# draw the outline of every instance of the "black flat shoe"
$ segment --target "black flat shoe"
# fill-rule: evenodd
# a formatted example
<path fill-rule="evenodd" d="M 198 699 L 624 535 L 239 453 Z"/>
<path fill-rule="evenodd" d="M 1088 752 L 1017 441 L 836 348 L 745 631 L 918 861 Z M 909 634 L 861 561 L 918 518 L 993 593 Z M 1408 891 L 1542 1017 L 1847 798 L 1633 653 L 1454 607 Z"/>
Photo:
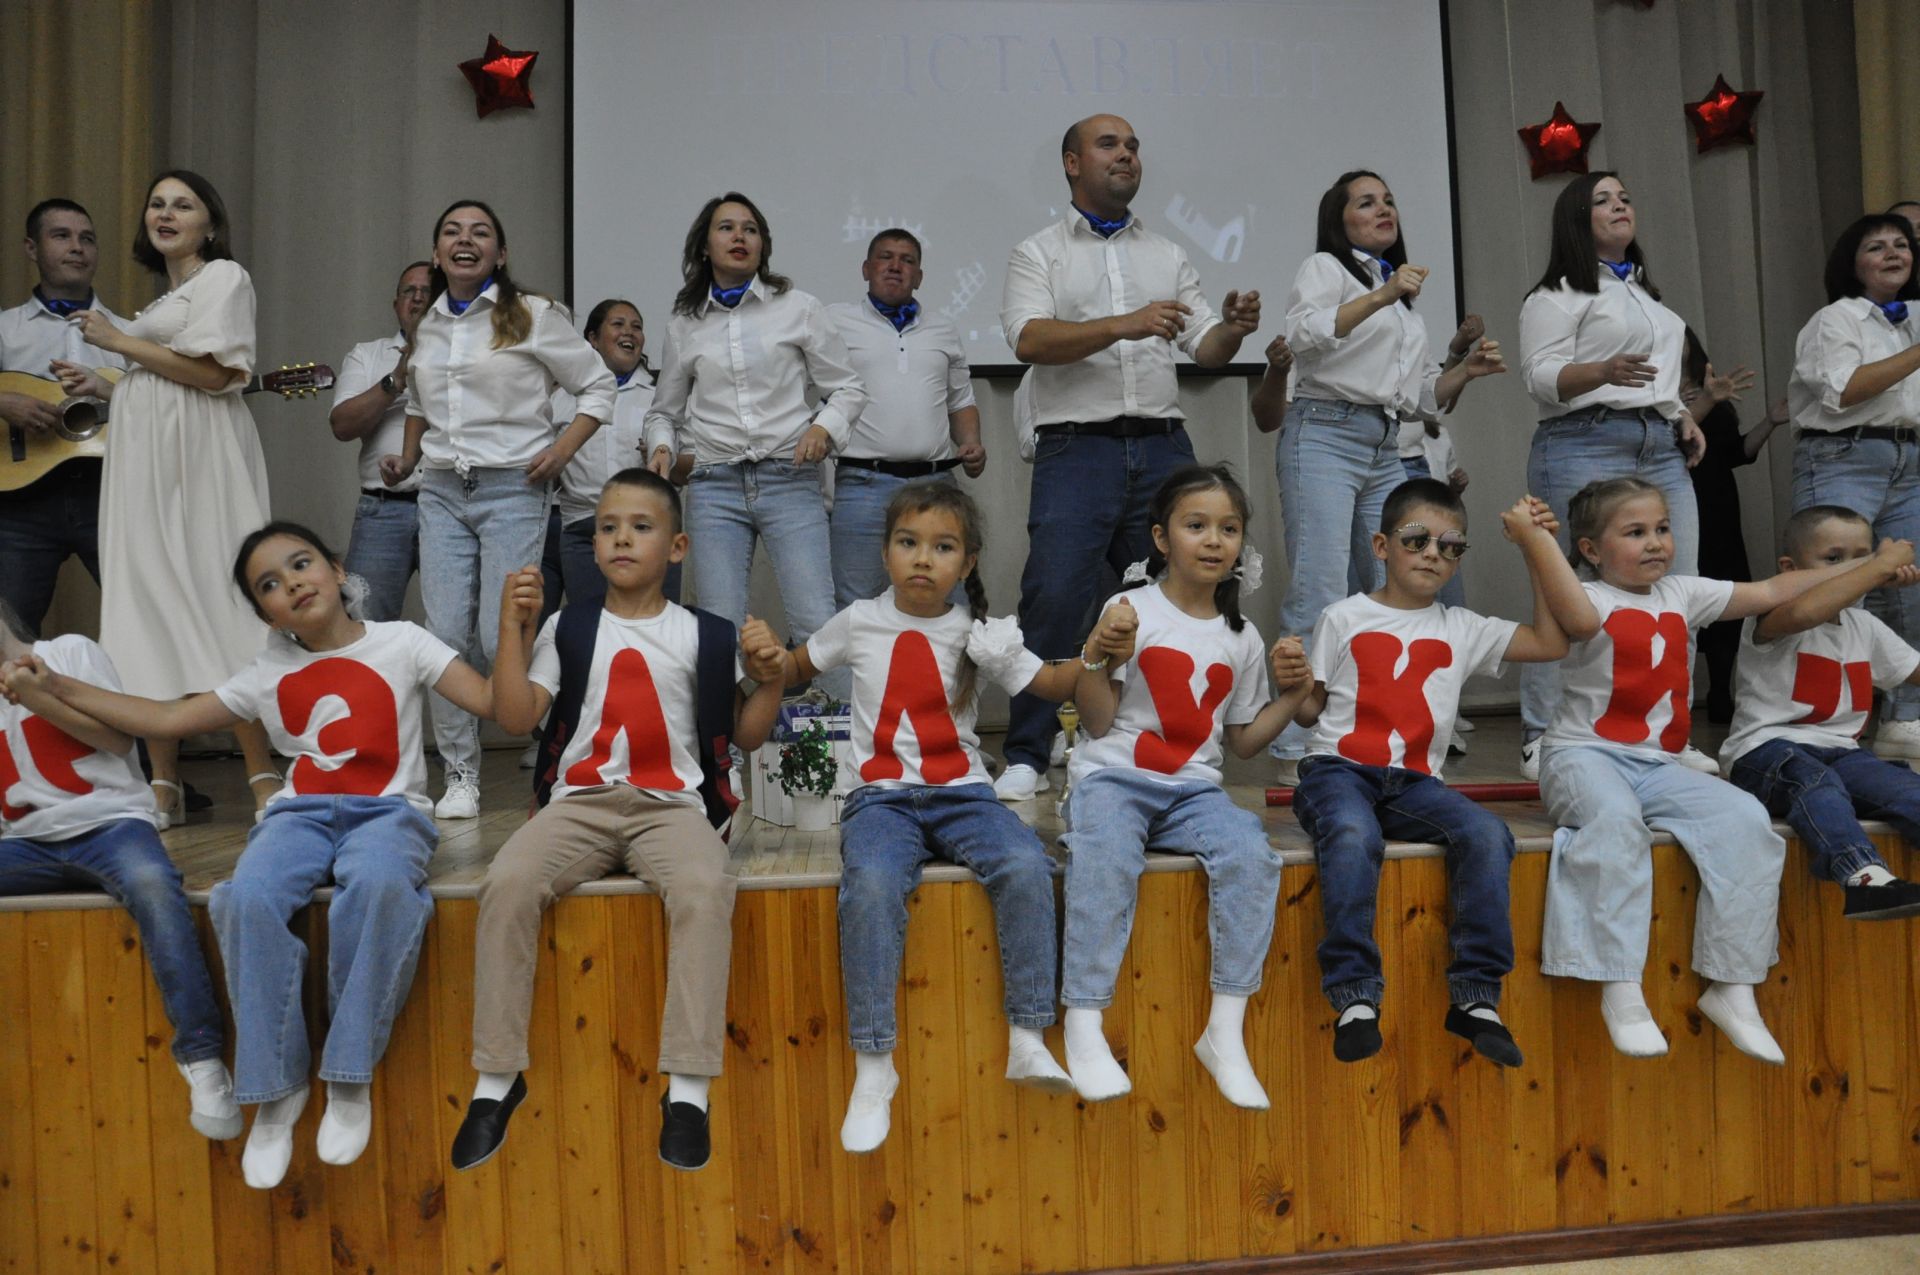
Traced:
<path fill-rule="evenodd" d="M 1445 1030 L 1470 1042 L 1479 1054 L 1502 1066 L 1515 1067 L 1522 1065 L 1524 1058 L 1508 1029 L 1501 1023 L 1472 1015 L 1469 1010 L 1485 1002 L 1476 1002 L 1474 1006 L 1450 1006 L 1445 1021 Z"/>
<path fill-rule="evenodd" d="M 659 1142 L 660 1160 L 680 1170 L 696 1170 L 706 1165 L 711 1156 L 709 1112 L 689 1103 L 674 1103 L 664 1093 L 661 1098 L 663 1121 Z"/>
<path fill-rule="evenodd" d="M 1379 1052 L 1383 1044 L 1376 1007 L 1376 1017 L 1357 1017 L 1335 1027 L 1333 1051 L 1339 1061 L 1350 1063 L 1370 1058 Z"/>
<path fill-rule="evenodd" d="M 504 1099 L 472 1099 L 453 1143 L 451 1161 L 455 1170 L 467 1170 L 479 1166 L 495 1155 L 503 1144 L 510 1118 L 528 1093 L 523 1077 L 518 1074 Z"/>
<path fill-rule="evenodd" d="M 1896 878 L 1881 885 L 1846 885 L 1844 917 L 1848 919 L 1869 920 L 1891 920 L 1920 914 L 1920 884 Z"/>

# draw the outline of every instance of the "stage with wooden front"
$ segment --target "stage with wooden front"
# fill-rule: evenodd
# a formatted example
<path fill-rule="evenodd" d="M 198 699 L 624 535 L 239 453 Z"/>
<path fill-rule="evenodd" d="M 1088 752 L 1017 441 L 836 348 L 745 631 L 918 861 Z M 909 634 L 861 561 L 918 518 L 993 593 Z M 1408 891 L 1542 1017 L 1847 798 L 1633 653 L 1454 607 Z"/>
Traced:
<path fill-rule="evenodd" d="M 661 1078 L 654 1067 L 666 945 L 659 899 L 623 877 L 580 890 L 550 912 L 535 1002 L 530 1092 L 500 1156 L 472 1173 L 453 1172 L 447 1154 L 473 1083 L 468 1061 L 476 885 L 488 856 L 524 817 L 522 775 L 498 752 L 486 761 L 486 817 L 449 833 L 433 868 L 437 908 L 415 982 L 376 1080 L 375 1140 L 355 1166 L 323 1167 L 311 1151 L 320 1103 L 308 1106 L 288 1180 L 269 1194 L 242 1184 L 238 1141 L 211 1144 L 192 1132 L 164 1018 L 130 917 L 95 895 L 0 901 L 0 1185 L 0 1269 L 27 1272 L 401 1272 L 1017 1272 L 1233 1263 L 1220 1269 L 1447 1269 L 1508 1259 L 1920 1228 L 1920 960 L 1911 923 L 1844 923 L 1838 890 L 1813 882 L 1796 847 L 1783 883 L 1779 961 L 1759 1000 L 1789 1059 L 1778 1069 L 1740 1055 L 1694 1009 L 1699 980 L 1687 970 L 1697 878 L 1677 847 L 1660 845 L 1647 997 L 1672 1047 L 1666 1059 L 1627 1060 L 1609 1046 L 1594 986 L 1537 972 L 1550 830 L 1535 805 L 1500 806 L 1521 840 L 1512 889 L 1518 959 L 1503 1008 L 1528 1064 L 1503 1072 L 1444 1031 L 1447 905 L 1443 861 L 1427 847 L 1395 847 L 1382 882 L 1378 930 L 1389 976 L 1382 1054 L 1356 1066 L 1337 1063 L 1313 953 L 1323 931 L 1311 853 L 1289 810 L 1267 810 L 1253 784 L 1234 791 L 1264 816 L 1287 864 L 1265 986 L 1249 1013 L 1249 1047 L 1274 1109 L 1254 1114 L 1226 1105 L 1192 1052 L 1209 999 L 1205 879 L 1186 860 L 1158 859 L 1143 878 L 1136 930 L 1107 1027 L 1135 1085 L 1131 1097 L 1098 1106 L 1008 1085 L 995 932 L 983 891 L 962 871 L 932 868 L 913 905 L 901 996 L 900 1086 L 890 1141 L 871 1157 L 844 1154 L 837 1136 L 852 1069 L 844 1028 L 835 915 L 836 839 L 757 825 L 736 843 L 739 871 L 726 1075 L 713 1088 L 713 1162 L 687 1175 L 656 1159 Z M 199 902 L 236 855 L 245 834 L 236 764 L 189 773 L 228 788 L 220 822 L 167 834 Z M 322 1032 L 326 908 L 312 906 L 295 923 L 309 937 L 308 1020 Z M 1904 845 L 1880 837 L 1896 872 L 1910 865 Z"/>

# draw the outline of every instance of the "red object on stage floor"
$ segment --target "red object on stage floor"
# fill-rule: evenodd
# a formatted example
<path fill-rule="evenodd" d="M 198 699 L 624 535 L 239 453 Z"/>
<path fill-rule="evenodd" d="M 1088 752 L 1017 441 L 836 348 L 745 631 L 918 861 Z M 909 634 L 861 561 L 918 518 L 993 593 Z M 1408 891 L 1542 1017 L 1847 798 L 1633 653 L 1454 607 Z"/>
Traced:
<path fill-rule="evenodd" d="M 509 49 L 490 33 L 483 56 L 458 63 L 459 68 L 475 91 L 477 116 L 483 118 L 495 110 L 517 107 L 534 108 L 529 79 L 538 52 Z"/>
<path fill-rule="evenodd" d="M 1717 76 L 1713 88 L 1703 100 L 1686 104 L 1685 111 L 1696 133 L 1698 154 L 1721 146 L 1757 142 L 1753 117 L 1764 91 L 1735 91 L 1722 76 Z"/>
<path fill-rule="evenodd" d="M 1589 171 L 1588 152 L 1593 138 L 1602 126 L 1598 123 L 1581 123 L 1575 121 L 1562 102 L 1557 101 L 1548 121 L 1516 130 L 1529 152 L 1532 179 L 1536 180 L 1557 173 L 1585 173 Z"/>
<path fill-rule="evenodd" d="M 1539 784 L 1530 782 L 1486 783 L 1448 785 L 1455 791 L 1475 801 L 1485 803 L 1539 800 Z M 1271 787 L 1266 790 L 1266 804 L 1270 807 L 1291 807 L 1295 789 L 1286 787 Z"/>

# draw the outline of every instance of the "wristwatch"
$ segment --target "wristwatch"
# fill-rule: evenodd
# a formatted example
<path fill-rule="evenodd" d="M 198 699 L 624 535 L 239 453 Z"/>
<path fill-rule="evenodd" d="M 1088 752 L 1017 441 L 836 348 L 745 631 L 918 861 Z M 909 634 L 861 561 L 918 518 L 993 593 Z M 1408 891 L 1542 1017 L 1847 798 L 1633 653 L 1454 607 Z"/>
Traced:
<path fill-rule="evenodd" d="M 381 389 L 390 396 L 397 397 L 401 391 L 395 381 L 393 375 L 390 373 L 383 376 L 379 383 Z"/>

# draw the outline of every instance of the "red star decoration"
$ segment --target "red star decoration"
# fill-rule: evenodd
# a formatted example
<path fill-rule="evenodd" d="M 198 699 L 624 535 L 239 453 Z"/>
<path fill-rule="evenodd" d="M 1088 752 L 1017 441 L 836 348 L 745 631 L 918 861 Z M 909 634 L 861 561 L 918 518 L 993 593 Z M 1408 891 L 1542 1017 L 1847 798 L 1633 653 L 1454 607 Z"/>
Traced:
<path fill-rule="evenodd" d="M 1598 123 L 1580 123 L 1575 121 L 1562 102 L 1557 101 L 1548 122 L 1519 129 L 1517 133 L 1529 151 L 1532 178 L 1536 180 L 1555 173 L 1587 173 L 1589 169 L 1587 153 L 1593 138 L 1602 126 Z"/>
<path fill-rule="evenodd" d="M 1765 91 L 1735 91 L 1722 76 L 1717 76 L 1713 88 L 1703 100 L 1686 104 L 1685 109 L 1697 136 L 1697 153 L 1703 153 L 1717 147 L 1742 143 L 1752 144 L 1757 141 L 1752 118 Z"/>
<path fill-rule="evenodd" d="M 493 111 L 513 107 L 534 108 L 534 102 L 528 82 L 538 51 L 511 50 L 490 33 L 483 56 L 459 63 L 459 68 L 475 91 L 477 116 L 483 118 Z"/>

